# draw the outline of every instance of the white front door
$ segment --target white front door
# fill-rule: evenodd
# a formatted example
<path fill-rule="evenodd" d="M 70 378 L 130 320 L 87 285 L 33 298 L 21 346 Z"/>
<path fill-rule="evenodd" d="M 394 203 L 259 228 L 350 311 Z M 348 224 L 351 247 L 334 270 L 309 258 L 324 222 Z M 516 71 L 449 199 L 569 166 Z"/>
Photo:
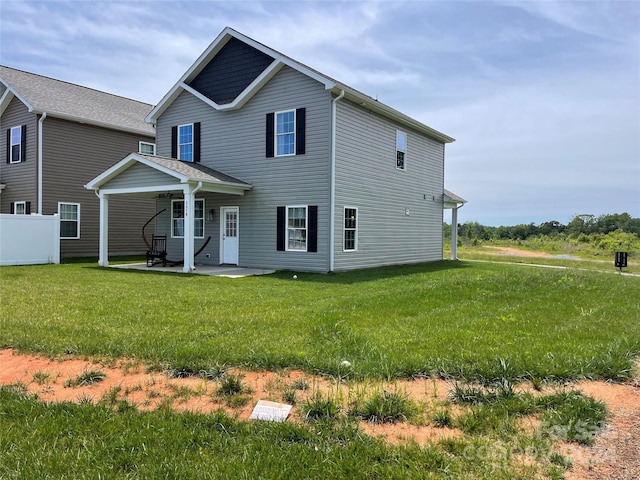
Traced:
<path fill-rule="evenodd" d="M 239 215 L 239 207 L 221 207 L 221 263 L 238 265 L 239 246 L 238 237 Z"/>

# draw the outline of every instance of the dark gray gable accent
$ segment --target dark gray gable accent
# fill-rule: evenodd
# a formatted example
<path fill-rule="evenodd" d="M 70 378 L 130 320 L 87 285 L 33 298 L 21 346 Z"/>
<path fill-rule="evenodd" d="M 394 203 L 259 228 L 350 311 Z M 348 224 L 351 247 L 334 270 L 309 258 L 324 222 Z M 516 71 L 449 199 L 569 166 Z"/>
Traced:
<path fill-rule="evenodd" d="M 272 57 L 235 38 L 231 38 L 209 63 L 205 67 L 189 84 L 193 88 L 218 104 L 229 104 L 268 67 L 274 61 Z"/>
<path fill-rule="evenodd" d="M 285 251 L 286 228 L 285 221 L 285 211 L 286 207 L 282 206 L 278 206 L 277 209 L 277 251 Z"/>

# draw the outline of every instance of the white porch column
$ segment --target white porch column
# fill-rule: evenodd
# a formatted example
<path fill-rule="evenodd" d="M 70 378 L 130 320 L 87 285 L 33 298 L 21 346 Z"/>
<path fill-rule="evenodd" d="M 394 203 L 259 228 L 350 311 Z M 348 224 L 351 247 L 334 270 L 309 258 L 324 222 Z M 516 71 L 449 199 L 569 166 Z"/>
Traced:
<path fill-rule="evenodd" d="M 187 185 L 184 190 L 184 206 L 185 210 L 184 215 L 184 246 L 183 250 L 184 254 L 183 273 L 189 273 L 195 269 L 194 260 L 194 224 L 195 202 L 195 191 Z"/>
<path fill-rule="evenodd" d="M 451 260 L 457 260 L 457 249 L 458 229 L 457 222 L 458 224 L 457 215 L 458 207 L 452 208 L 452 212 L 451 235 Z"/>
<path fill-rule="evenodd" d="M 108 259 L 108 201 L 109 195 L 99 193 L 100 203 L 100 213 L 99 236 L 99 256 L 98 265 L 106 268 L 109 264 Z"/>

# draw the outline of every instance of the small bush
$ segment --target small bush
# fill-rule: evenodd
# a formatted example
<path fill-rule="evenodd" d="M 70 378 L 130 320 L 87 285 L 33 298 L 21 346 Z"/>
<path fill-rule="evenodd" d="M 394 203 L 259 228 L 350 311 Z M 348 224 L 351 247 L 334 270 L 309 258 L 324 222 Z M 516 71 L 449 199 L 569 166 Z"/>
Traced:
<path fill-rule="evenodd" d="M 373 394 L 372 396 L 363 402 L 360 406 L 356 405 L 351 412 L 355 416 L 360 417 L 373 423 L 394 423 L 401 421 L 409 420 L 414 417 L 417 411 L 416 405 L 410 400 L 406 394 L 401 394 L 397 392 L 390 392 L 383 390 Z"/>
<path fill-rule="evenodd" d="M 323 398 L 321 393 L 318 391 L 310 398 L 306 400 L 302 407 L 302 410 L 307 420 L 323 420 L 327 419 L 331 420 L 335 420 L 340 413 L 341 409 L 337 402 L 330 398 Z"/>
<path fill-rule="evenodd" d="M 434 413 L 432 417 L 432 421 L 436 427 L 441 428 L 448 428 L 452 427 L 453 421 L 449 410 L 439 410 Z"/>
<path fill-rule="evenodd" d="M 68 379 L 64 384 L 65 387 L 76 387 L 90 385 L 103 381 L 106 377 L 105 373 L 99 370 L 85 370 L 82 374 L 78 375 L 75 379 Z"/>

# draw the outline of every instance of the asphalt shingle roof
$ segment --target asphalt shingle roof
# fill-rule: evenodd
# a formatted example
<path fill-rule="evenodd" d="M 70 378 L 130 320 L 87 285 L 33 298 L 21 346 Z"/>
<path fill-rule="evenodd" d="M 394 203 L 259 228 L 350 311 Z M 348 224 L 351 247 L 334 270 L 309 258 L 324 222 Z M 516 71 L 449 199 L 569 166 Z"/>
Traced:
<path fill-rule="evenodd" d="M 139 156 L 151 161 L 182 175 L 187 176 L 189 180 L 198 181 L 202 181 L 210 183 L 231 183 L 245 185 L 250 185 L 250 184 L 198 163 L 187 162 L 175 159 L 150 155 L 138 154 Z"/>
<path fill-rule="evenodd" d="M 152 105 L 89 88 L 20 70 L 5 66 L 0 66 L 0 79 L 14 91 L 37 113 L 45 112 L 49 115 L 78 120 L 82 120 L 88 123 L 155 136 L 155 131 L 152 125 L 146 123 L 145 118 L 152 109 Z"/>

